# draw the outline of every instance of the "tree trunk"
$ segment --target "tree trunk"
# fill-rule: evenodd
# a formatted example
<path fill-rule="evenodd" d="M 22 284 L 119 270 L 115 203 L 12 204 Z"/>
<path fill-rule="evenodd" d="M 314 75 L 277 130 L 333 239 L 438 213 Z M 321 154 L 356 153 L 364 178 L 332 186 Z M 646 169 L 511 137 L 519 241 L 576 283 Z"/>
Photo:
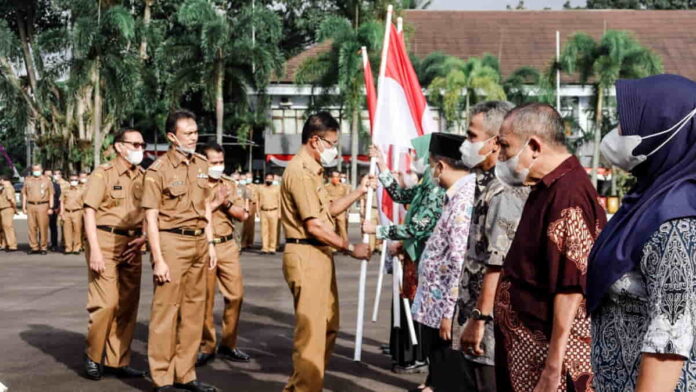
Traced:
<path fill-rule="evenodd" d="M 351 126 L 351 184 L 353 188 L 357 187 L 358 183 L 357 176 L 358 178 L 357 169 L 357 159 L 359 144 L 359 139 L 358 135 L 359 129 L 359 114 L 355 104 L 353 107 Z M 340 152 L 339 153 L 339 159 L 342 159 Z"/>
<path fill-rule="evenodd" d="M 604 89 L 600 86 L 598 86 L 597 99 L 595 111 L 595 128 L 592 165 L 592 182 L 597 190 L 598 188 L 598 172 L 600 157 L 600 145 L 602 137 L 601 126 L 602 128 L 602 114 L 604 94 Z"/>
<path fill-rule="evenodd" d="M 27 27 L 19 12 L 17 16 L 16 20 L 21 43 L 26 71 L 29 78 L 30 85 L 32 90 L 32 94 L 36 94 L 37 86 L 37 79 L 34 62 L 30 45 L 31 45 L 29 35 L 27 31 Z"/>
<path fill-rule="evenodd" d="M 215 104 L 216 112 L 216 142 L 222 146 L 223 140 L 223 127 L 224 107 L 223 94 L 224 72 L 224 67 L 223 60 L 219 59 L 216 64 L 215 87 L 216 100 Z"/>
<path fill-rule="evenodd" d="M 144 0 L 145 8 L 144 7 L 143 21 L 146 33 L 147 32 L 151 19 L 151 8 L 155 0 Z M 139 55 L 142 61 L 148 59 L 147 52 L 147 34 L 143 34 L 143 35 L 139 51 Z"/>
<path fill-rule="evenodd" d="M 100 60 L 97 56 L 93 72 L 94 88 L 94 111 L 92 128 L 93 126 L 93 150 L 94 168 L 98 167 L 101 162 L 101 156 L 102 134 L 101 130 L 102 122 L 102 101 L 100 81 Z"/>

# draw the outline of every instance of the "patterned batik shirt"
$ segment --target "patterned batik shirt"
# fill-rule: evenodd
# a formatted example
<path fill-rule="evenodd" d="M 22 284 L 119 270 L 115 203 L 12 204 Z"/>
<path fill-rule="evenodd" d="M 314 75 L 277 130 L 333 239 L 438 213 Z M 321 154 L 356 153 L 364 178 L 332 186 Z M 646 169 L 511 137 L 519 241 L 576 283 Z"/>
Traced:
<path fill-rule="evenodd" d="M 663 223 L 644 245 L 641 263 L 637 269 L 626 274 L 611 286 L 605 300 L 592 316 L 592 362 L 595 372 L 594 387 L 597 392 L 631 392 L 635 390 L 642 353 L 679 355 L 685 362 L 675 392 L 696 391 L 696 347 L 693 340 L 696 335 L 696 218 L 691 217 L 672 220 Z"/>
<path fill-rule="evenodd" d="M 476 195 L 468 243 L 468 248 L 462 269 L 459 287 L 459 295 L 453 323 L 452 348 L 461 351 L 460 338 L 467 321 L 476 305 L 481 292 L 483 280 L 487 267 L 502 267 L 504 259 L 513 240 L 525 202 L 529 193 L 529 187 L 506 187 L 495 177 L 494 168 L 486 171 L 475 169 L 476 179 Z M 471 361 L 490 366 L 494 365 L 494 339 L 493 322 L 486 323 L 481 346 L 485 353 L 481 356 L 475 356 L 464 353 L 465 357 Z"/>
<path fill-rule="evenodd" d="M 513 392 L 528 392 L 534 390 L 545 367 L 553 326 L 555 296 L 564 293 L 585 293 L 589 253 L 600 231 L 606 223 L 606 211 L 599 205 L 597 192 L 576 157 L 571 156 L 533 186 L 523 210 L 516 234 L 505 260 L 494 303 L 495 355 L 496 383 L 498 390 Z M 582 392 L 590 391 L 593 374 L 590 359 L 590 319 L 583 300 L 577 311 L 571 327 L 562 364 L 559 392 L 569 391 Z"/>
<path fill-rule="evenodd" d="M 381 173 L 378 177 L 384 188 L 396 203 L 409 205 L 403 224 L 399 225 L 383 225 L 377 227 L 376 234 L 378 239 L 399 240 L 403 241 L 404 248 L 412 260 L 418 263 L 424 247 L 441 215 L 445 191 L 431 181 L 428 170 L 422 180 L 418 185 L 410 188 L 402 188 L 389 170 Z"/>
<path fill-rule="evenodd" d="M 432 328 L 439 328 L 443 318 L 452 318 L 458 293 L 460 273 L 466 252 L 469 235 L 475 190 L 475 174 L 469 174 L 459 180 L 448 190 L 442 214 L 431 236 L 428 240 L 419 265 L 418 286 L 412 307 L 413 319 L 420 323 Z"/>

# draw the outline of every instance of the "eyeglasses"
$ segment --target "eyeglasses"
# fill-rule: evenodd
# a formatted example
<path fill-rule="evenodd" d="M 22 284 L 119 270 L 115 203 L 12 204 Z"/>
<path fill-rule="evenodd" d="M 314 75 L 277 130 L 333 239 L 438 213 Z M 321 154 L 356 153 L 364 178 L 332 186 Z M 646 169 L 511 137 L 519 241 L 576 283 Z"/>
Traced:
<path fill-rule="evenodd" d="M 316 136 L 320 139 L 325 142 L 329 144 L 330 148 L 331 147 L 337 146 L 339 141 L 338 140 L 334 142 L 331 141 L 324 138 L 320 136 Z"/>
<path fill-rule="evenodd" d="M 136 148 L 136 149 L 138 148 L 145 149 L 146 147 L 146 143 L 142 143 L 129 141 L 121 141 L 121 143 L 129 144 Z"/>

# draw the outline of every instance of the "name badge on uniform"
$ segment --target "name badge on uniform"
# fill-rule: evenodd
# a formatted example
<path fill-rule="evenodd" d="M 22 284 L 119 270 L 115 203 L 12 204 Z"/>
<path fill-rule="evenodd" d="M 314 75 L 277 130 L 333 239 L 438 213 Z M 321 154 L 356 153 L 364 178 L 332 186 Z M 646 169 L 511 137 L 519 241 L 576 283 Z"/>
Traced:
<path fill-rule="evenodd" d="M 208 175 L 204 173 L 200 173 L 197 175 L 197 179 L 198 178 L 208 179 Z"/>
<path fill-rule="evenodd" d="M 122 190 L 123 188 L 123 187 L 119 185 L 115 185 L 114 187 L 113 185 L 113 190 Z"/>

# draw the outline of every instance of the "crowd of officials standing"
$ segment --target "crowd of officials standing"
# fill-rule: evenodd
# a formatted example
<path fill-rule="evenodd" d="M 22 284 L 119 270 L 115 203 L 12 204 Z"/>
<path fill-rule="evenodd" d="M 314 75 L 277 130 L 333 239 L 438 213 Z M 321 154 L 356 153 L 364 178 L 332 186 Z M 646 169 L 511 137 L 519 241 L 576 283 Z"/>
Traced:
<path fill-rule="evenodd" d="M 333 254 L 341 251 L 357 260 L 369 259 L 379 241 L 389 241 L 388 252 L 403 268 L 398 297 L 405 299 L 391 317 L 412 315 L 416 343 L 403 322 L 392 330 L 384 352 L 392 356 L 395 372 L 428 374 L 416 392 L 692 391 L 696 386 L 696 212 L 696 82 L 674 75 L 660 75 L 640 80 L 621 80 L 616 84 L 619 126 L 602 139 L 601 151 L 609 163 L 634 175 L 636 183 L 610 221 L 581 163 L 566 149 L 564 120 L 552 106 L 537 103 L 518 106 L 494 100 L 472 106 L 466 135 L 435 133 L 413 139 L 411 166 L 406 172 L 390 172 L 379 147 L 369 149 L 380 170 L 379 176 L 366 175 L 353 190 L 339 172 L 324 173 L 337 156 L 339 123 L 325 111 L 308 117 L 302 132 L 302 146 L 279 179 L 270 173 L 259 186 L 252 183 L 251 175 L 225 175 L 225 155 L 220 145 L 208 144 L 197 150 L 198 132 L 195 115 L 185 110 L 174 111 L 165 121 L 171 148 L 145 170 L 141 166 L 145 145 L 141 133 L 130 128 L 117 133 L 112 144 L 117 157 L 86 176 L 71 175 L 67 181 L 35 164 L 22 189 L 22 209 L 28 215 L 30 252 L 46 254 L 50 221 L 63 221 L 65 253 L 85 252 L 88 267 L 88 324 L 84 368 L 87 377 L 98 381 L 106 372 L 121 377 L 150 377 L 155 391 L 217 391 L 197 379 L 196 370 L 219 355 L 237 361 L 250 361 L 250 356 L 237 348 L 237 328 L 244 294 L 239 252 L 253 243 L 255 215 L 261 219 L 262 253 L 275 254 L 281 225 L 286 238 L 281 268 L 293 298 L 295 321 L 292 361 L 294 367 L 284 391 L 320 392 L 339 328 L 339 302 Z M 347 233 L 347 208 L 359 202 L 364 213 L 366 196 L 379 182 L 395 202 L 408 207 L 405 219 L 400 225 L 361 220 L 361 231 L 373 237 L 369 244 L 351 243 Z M 148 341 L 149 372 L 130 367 L 130 347 L 137 318 L 143 251 L 146 244 L 151 254 L 154 287 Z M 0 203 L 4 245 L 9 251 L 17 248 L 11 221 L 17 208 L 11 183 L 0 183 Z M 221 341 L 217 341 L 212 309 L 216 285 L 224 297 Z"/>

